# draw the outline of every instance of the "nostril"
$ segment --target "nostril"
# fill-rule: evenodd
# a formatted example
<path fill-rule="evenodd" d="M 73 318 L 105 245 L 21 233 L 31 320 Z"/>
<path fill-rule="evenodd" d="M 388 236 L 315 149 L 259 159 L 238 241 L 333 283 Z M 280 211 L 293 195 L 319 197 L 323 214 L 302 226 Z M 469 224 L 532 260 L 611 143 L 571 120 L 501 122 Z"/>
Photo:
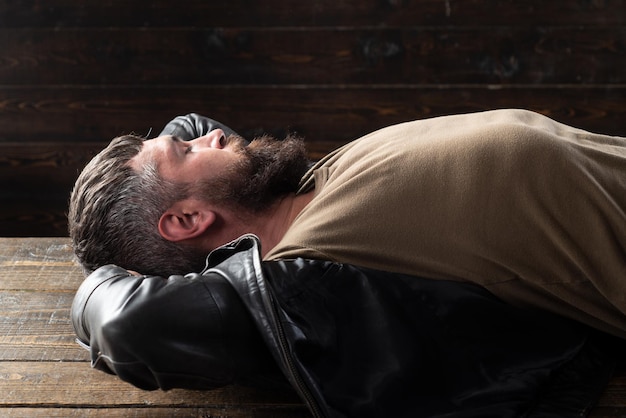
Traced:
<path fill-rule="evenodd" d="M 219 141 L 219 145 L 222 147 L 224 147 L 226 142 L 226 138 L 223 134 L 221 137 L 220 135 Z"/>

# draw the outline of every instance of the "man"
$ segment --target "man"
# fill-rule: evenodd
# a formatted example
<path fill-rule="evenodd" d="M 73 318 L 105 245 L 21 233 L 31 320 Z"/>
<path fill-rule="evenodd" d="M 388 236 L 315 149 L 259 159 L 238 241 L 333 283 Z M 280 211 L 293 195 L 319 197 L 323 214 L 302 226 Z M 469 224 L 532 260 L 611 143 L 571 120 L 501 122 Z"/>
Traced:
<path fill-rule="evenodd" d="M 290 137 L 280 143 L 261 137 L 248 146 L 245 140 L 223 125 L 193 114 L 171 122 L 164 131 L 184 136 L 163 135 L 151 140 L 129 135 L 117 138 L 87 165 L 77 180 L 70 202 L 69 224 L 76 254 L 88 272 L 103 264 L 113 263 L 145 273 L 181 273 L 200 270 L 209 251 L 247 232 L 253 232 L 266 236 L 257 227 L 270 231 L 271 218 L 282 219 L 283 206 L 274 202 L 286 193 L 294 193 L 299 180 L 309 164 L 302 141 Z M 189 120 L 203 120 L 207 125 L 190 124 Z M 197 133 L 204 134 L 192 140 L 190 136 Z M 145 248 L 151 248 L 152 252 L 145 254 Z M 185 134 L 184 129 L 191 129 L 191 134 Z"/>
<path fill-rule="evenodd" d="M 119 266 L 102 266 L 89 275 L 77 291 L 70 314 L 79 342 L 90 351 L 91 366 L 146 390 L 179 388 L 207 390 L 227 385 L 239 385 L 283 390 L 290 387 L 301 397 L 313 417 L 446 417 L 450 418 L 501 417 L 581 418 L 590 413 L 623 350 L 618 341 L 571 320 L 543 312 L 517 308 L 503 302 L 478 286 L 467 283 L 427 279 L 318 260 L 261 261 L 258 239 L 250 234 L 217 249 L 207 257 L 207 266 L 202 272 L 166 277 L 132 274 Z"/>
<path fill-rule="evenodd" d="M 265 260 L 301 257 L 328 260 L 416 276 L 478 284 L 509 303 L 558 313 L 619 336 L 626 337 L 626 298 L 624 290 L 626 222 L 626 139 L 595 134 L 576 129 L 528 111 L 503 110 L 417 121 L 385 128 L 357 140 L 328 155 L 303 176 L 297 188 L 295 180 L 307 167 L 302 146 L 294 138 L 278 143 L 265 139 L 244 148 L 217 129 L 188 143 L 166 136 L 147 141 L 123 138 L 95 158 L 77 181 L 70 210 L 70 230 L 79 258 L 89 270 L 108 262 L 145 273 L 169 274 L 200 270 L 207 252 L 249 231 L 260 237 Z M 107 181 L 105 173 L 117 177 Z M 126 140 L 133 145 L 127 152 Z M 199 165 L 212 168 L 203 172 Z"/>

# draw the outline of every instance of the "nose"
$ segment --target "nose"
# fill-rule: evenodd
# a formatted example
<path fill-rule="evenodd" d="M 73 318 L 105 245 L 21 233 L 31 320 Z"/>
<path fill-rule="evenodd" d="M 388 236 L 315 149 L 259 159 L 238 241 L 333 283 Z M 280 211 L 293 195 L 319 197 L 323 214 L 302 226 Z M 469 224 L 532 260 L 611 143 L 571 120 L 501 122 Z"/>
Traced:
<path fill-rule="evenodd" d="M 192 140 L 194 143 L 212 148 L 223 149 L 224 145 L 225 134 L 223 130 L 218 128 L 211 131 L 205 135 Z"/>

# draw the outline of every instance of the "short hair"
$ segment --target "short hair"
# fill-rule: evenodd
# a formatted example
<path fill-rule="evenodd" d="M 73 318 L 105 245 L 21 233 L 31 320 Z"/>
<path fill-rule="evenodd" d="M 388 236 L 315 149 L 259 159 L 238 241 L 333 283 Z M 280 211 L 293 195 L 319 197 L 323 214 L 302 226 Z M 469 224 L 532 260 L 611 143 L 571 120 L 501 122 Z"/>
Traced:
<path fill-rule="evenodd" d="M 158 233 L 158 221 L 162 214 L 175 202 L 188 196 L 189 188 L 161 178 L 154 162 L 148 162 L 136 171 L 129 162 L 142 150 L 144 138 L 132 135 L 125 135 L 116 138 L 87 164 L 79 176 L 71 193 L 68 216 L 68 228 L 76 257 L 87 273 L 105 264 L 113 264 L 145 274 L 156 274 L 164 276 L 171 274 L 182 274 L 201 269 L 204 265 L 204 255 L 188 246 L 166 240 Z"/>

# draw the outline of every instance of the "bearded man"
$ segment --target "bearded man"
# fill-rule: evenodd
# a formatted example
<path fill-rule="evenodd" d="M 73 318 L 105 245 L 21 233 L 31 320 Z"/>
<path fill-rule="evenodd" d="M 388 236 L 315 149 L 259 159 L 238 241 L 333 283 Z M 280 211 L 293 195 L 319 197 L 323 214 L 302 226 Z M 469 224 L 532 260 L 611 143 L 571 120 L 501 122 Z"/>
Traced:
<path fill-rule="evenodd" d="M 302 141 L 291 138 L 279 142 L 267 138 L 252 141 L 249 146 L 217 129 L 186 143 L 168 135 L 145 141 L 127 136 L 116 140 L 87 166 L 76 183 L 70 211 L 70 230 L 78 257 L 88 270 L 110 262 L 140 272 L 164 275 L 201 270 L 208 252 L 248 232 L 259 236 L 266 260 L 298 258 L 321 259 L 432 279 L 476 283 L 510 304 L 555 312 L 613 334 L 626 338 L 626 139 L 586 132 L 529 111 L 508 109 L 414 121 L 382 129 L 350 143 L 322 159 L 309 170 Z"/>
<path fill-rule="evenodd" d="M 70 204 L 69 224 L 76 254 L 87 273 L 104 264 L 115 264 L 144 273 L 161 274 L 183 273 L 201 270 L 209 251 L 246 233 L 252 232 L 276 243 L 284 231 L 275 230 L 273 219 L 281 219 L 286 212 L 300 210 L 302 197 L 295 197 L 298 181 L 310 165 L 302 139 L 291 136 L 280 142 L 267 137 L 257 138 L 250 144 L 223 124 L 192 113 L 171 121 L 159 137 L 149 140 L 133 135 L 117 137 L 85 167 L 75 185 Z"/>

